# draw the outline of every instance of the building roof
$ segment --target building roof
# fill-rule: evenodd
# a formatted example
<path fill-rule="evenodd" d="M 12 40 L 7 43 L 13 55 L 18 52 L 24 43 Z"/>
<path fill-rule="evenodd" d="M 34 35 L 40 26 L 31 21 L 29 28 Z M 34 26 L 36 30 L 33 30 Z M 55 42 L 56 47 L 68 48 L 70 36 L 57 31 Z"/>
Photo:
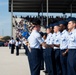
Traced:
<path fill-rule="evenodd" d="M 13 11 L 16 12 L 42 12 L 42 3 L 43 5 L 43 12 L 46 12 L 46 2 L 47 4 L 46 0 L 13 0 Z M 48 0 L 49 7 L 48 5 L 49 10 L 47 11 L 51 12 L 62 13 L 70 13 L 71 11 L 71 4 L 72 6 L 72 12 L 75 13 L 76 13 L 76 0 Z M 9 0 L 9 11 L 11 11 L 11 0 Z"/>

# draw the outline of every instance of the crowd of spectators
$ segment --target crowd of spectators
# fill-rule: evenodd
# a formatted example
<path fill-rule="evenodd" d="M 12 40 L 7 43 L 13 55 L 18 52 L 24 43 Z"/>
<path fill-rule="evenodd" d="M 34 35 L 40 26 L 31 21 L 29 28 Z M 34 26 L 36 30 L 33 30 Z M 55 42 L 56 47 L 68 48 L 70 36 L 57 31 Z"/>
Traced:
<path fill-rule="evenodd" d="M 16 33 L 15 32 L 16 36 L 14 37 L 21 39 L 24 37 L 27 38 L 28 34 L 29 36 L 28 31 L 27 24 L 25 24 L 25 21 L 22 17 L 20 21 L 21 22 L 17 22 L 15 19 L 15 25 L 13 25 L 15 29 Z M 13 18 L 17 19 L 17 16 L 13 16 Z M 26 35 L 25 36 L 25 34 L 26 34 Z"/>
<path fill-rule="evenodd" d="M 40 18 L 41 22 L 43 18 L 43 25 L 42 26 L 46 28 L 47 24 L 46 26 L 47 22 L 47 16 L 28 16 L 24 17 L 22 16 L 20 17 L 19 18 L 21 18 L 21 21 L 18 23 L 19 22 L 15 21 L 15 26 L 14 26 L 16 30 L 16 37 L 19 37 L 21 39 L 23 36 L 24 38 L 26 33 L 24 32 L 31 32 L 32 27 L 31 29 L 31 27 L 32 23 L 31 23 L 34 19 L 39 18 Z M 62 17 L 58 16 L 54 17 L 53 16 L 49 16 L 48 19 L 48 25 L 49 25 L 62 20 L 66 20 L 67 18 L 65 16 L 65 18 L 61 16 Z M 13 16 L 13 18 L 18 18 L 18 17 L 17 16 Z"/>
<path fill-rule="evenodd" d="M 21 15 L 21 18 L 25 19 L 30 22 L 32 22 L 34 19 L 39 18 L 42 20 L 43 17 L 43 26 L 46 26 L 47 18 L 47 16 L 38 16 L 40 17 L 36 16 L 30 16 L 22 17 Z M 48 19 L 48 24 L 58 22 L 56 21 L 65 20 L 67 19 L 65 18 L 61 16 L 62 17 L 58 16 L 54 17 L 53 16 L 49 16 Z"/>

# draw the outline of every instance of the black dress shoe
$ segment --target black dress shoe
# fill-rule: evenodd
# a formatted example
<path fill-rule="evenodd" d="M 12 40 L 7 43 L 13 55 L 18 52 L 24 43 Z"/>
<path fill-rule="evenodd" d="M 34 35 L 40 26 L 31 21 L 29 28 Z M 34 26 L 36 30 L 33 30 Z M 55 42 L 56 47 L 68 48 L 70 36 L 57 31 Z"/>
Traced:
<path fill-rule="evenodd" d="M 42 72 L 47 73 L 49 73 L 45 70 Z"/>
<path fill-rule="evenodd" d="M 44 70 L 44 67 L 41 67 L 40 70 Z"/>

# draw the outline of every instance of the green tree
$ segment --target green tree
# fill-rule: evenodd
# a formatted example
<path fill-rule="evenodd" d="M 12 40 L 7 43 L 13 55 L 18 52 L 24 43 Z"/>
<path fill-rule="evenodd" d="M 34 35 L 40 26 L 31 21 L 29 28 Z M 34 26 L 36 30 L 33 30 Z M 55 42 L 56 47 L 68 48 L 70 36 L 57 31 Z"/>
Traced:
<path fill-rule="evenodd" d="M 10 36 L 5 36 L 1 39 L 5 41 L 6 41 L 10 40 Z"/>

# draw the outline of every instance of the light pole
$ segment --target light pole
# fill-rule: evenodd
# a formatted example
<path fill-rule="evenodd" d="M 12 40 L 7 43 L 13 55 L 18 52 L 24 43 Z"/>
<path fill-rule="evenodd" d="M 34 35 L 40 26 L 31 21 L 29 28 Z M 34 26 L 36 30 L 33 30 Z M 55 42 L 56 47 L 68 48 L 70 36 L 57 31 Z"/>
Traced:
<path fill-rule="evenodd" d="M 13 0 L 11 0 L 11 38 L 13 35 Z"/>
<path fill-rule="evenodd" d="M 46 3 L 47 7 L 46 8 L 47 10 L 47 27 L 48 25 L 48 0 L 46 0 L 47 5 Z"/>

